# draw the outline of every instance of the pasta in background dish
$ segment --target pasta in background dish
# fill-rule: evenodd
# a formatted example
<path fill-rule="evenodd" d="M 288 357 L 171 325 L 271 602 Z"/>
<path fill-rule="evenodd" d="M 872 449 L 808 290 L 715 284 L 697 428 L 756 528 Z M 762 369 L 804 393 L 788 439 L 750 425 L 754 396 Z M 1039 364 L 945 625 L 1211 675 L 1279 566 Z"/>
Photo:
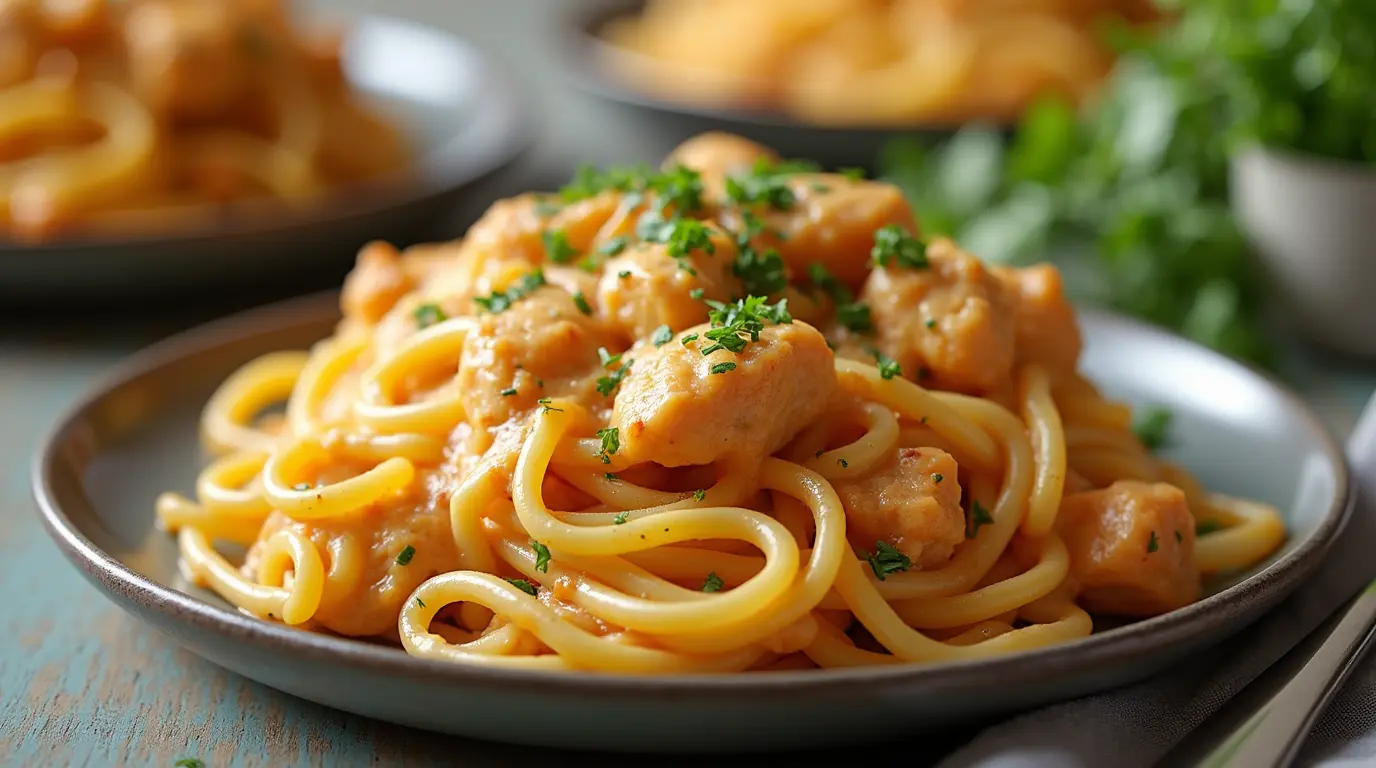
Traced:
<path fill-rule="evenodd" d="M 707 106 L 777 109 L 804 121 L 822 125 L 878 125 L 953 124 L 980 119 L 1012 121 L 1038 96 L 1050 92 L 1080 100 L 1095 88 L 1113 64 L 1112 54 L 1100 40 L 1101 24 L 1112 18 L 1140 25 L 1157 19 L 1150 0 L 753 0 L 649 0 L 642 15 L 614 20 L 601 33 L 611 45 L 606 61 L 611 71 L 646 92 Z"/>
<path fill-rule="evenodd" d="M 281 0 L 81 0 L 59 3 L 30 0 L 0 0 L 0 231 L 15 239 L 40 240 L 78 225 L 127 230 L 155 230 L 190 214 L 209 214 L 208 204 L 266 196 L 291 201 L 316 196 L 328 187 L 377 176 L 398 167 L 407 158 L 403 143 L 392 127 L 355 100 L 341 71 L 338 33 L 307 35 L 295 28 Z"/>
<path fill-rule="evenodd" d="M 1081 337 L 1054 267 L 988 268 L 948 240 L 924 242 L 901 194 L 890 185 L 817 170 L 731 135 L 704 134 L 679 147 L 661 169 L 583 170 L 561 193 L 500 200 L 458 241 L 399 252 L 382 242 L 366 246 L 345 285 L 338 331 L 306 352 L 278 352 L 252 362 L 225 381 L 204 410 L 203 436 L 217 457 L 198 478 L 194 500 L 167 492 L 156 501 L 160 524 L 177 535 L 186 574 L 252 615 L 314 630 L 399 641 L 410 654 L 465 663 L 630 673 L 715 672 L 940 661 L 1007 653 L 1081 638 L 1093 630 L 1088 611 L 1142 618 L 1198 600 L 1202 574 L 1248 567 L 1275 551 L 1286 535 L 1276 512 L 1265 505 L 1209 494 L 1183 470 L 1156 460 L 1131 432 L 1129 408 L 1107 400 L 1076 371 Z M 243 565 L 231 564 L 215 548 L 216 540 L 250 545 Z"/>

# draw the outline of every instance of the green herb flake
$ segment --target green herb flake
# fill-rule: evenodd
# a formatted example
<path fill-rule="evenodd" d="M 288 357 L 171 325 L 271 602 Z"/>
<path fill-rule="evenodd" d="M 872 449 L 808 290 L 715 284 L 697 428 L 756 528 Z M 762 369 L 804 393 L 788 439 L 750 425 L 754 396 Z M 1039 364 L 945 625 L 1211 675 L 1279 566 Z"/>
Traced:
<path fill-rule="evenodd" d="M 414 547 L 408 544 L 401 551 L 397 556 L 395 561 L 398 565 L 405 566 L 409 565 L 413 558 L 416 551 Z"/>
<path fill-rule="evenodd" d="M 525 579 L 507 578 L 505 580 L 522 591 L 531 596 L 538 596 L 538 591 L 537 587 Z"/>
<path fill-rule="evenodd" d="M 1196 537 L 1202 536 L 1222 530 L 1223 526 L 1219 521 L 1212 520 L 1198 522 L 1195 529 Z"/>
<path fill-rule="evenodd" d="M 597 250 L 600 254 L 613 257 L 622 253 L 630 243 L 630 235 L 620 235 L 610 239 L 601 245 Z"/>
<path fill-rule="evenodd" d="M 994 523 L 994 519 L 992 515 L 978 500 L 973 500 L 969 524 L 967 528 L 967 539 L 972 539 L 976 538 L 982 526 Z"/>
<path fill-rule="evenodd" d="M 693 498 L 697 501 L 702 501 L 705 499 L 706 493 L 705 489 L 698 488 L 693 493 Z"/>
<path fill-rule="evenodd" d="M 436 303 L 426 303 L 417 307 L 412 313 L 412 315 L 416 322 L 418 329 L 423 329 L 430 326 L 444 321 L 448 319 L 446 314 Z"/>
<path fill-rule="evenodd" d="M 538 288 L 547 284 L 543 272 L 539 270 L 535 270 L 519 279 L 504 291 L 494 293 L 485 297 L 476 297 L 472 300 L 482 309 L 491 313 L 496 314 L 504 311 L 517 301 L 527 296 Z"/>
<path fill-rule="evenodd" d="M 607 472 L 604 475 L 604 479 L 610 482 L 615 482 L 619 480 L 618 474 Z"/>
<path fill-rule="evenodd" d="M 174 762 L 174 768 L 205 768 L 205 763 L 200 759 L 193 757 L 184 757 Z"/>
<path fill-rule="evenodd" d="M 542 408 L 542 414 L 553 412 L 563 412 L 563 409 L 552 407 L 552 399 L 547 397 L 537 400 L 537 402 Z"/>
<path fill-rule="evenodd" d="M 912 561 L 908 556 L 884 541 L 876 541 L 875 553 L 867 553 L 866 558 L 878 580 L 884 581 L 889 574 L 899 572 L 907 572 L 912 566 Z"/>
<path fill-rule="evenodd" d="M 561 229 L 547 230 L 542 233 L 542 240 L 546 256 L 550 261 L 560 264 L 569 263 L 579 256 L 579 252 L 569 243 L 566 233 Z"/>
<path fill-rule="evenodd" d="M 1148 554 L 1155 553 L 1159 548 L 1159 543 L 1157 535 L 1155 531 L 1151 531 L 1148 545 L 1146 550 Z"/>
<path fill-rule="evenodd" d="M 712 375 L 724 374 L 733 370 L 737 367 L 735 363 L 727 361 L 712 365 L 709 370 Z"/>
<path fill-rule="evenodd" d="M 697 340 L 699 337 L 699 335 L 695 333 L 691 334 L 687 334 L 681 338 L 681 344 L 686 347 L 692 342 Z"/>
<path fill-rule="evenodd" d="M 499 394 L 504 397 L 514 396 L 518 394 L 518 389 L 513 387 L 506 389 L 502 390 Z"/>
<path fill-rule="evenodd" d="M 581 291 L 577 291 L 572 296 L 575 306 L 585 315 L 592 315 L 592 309 Z"/>
<path fill-rule="evenodd" d="M 620 447 L 619 434 L 619 429 L 615 427 L 610 427 L 597 430 L 596 435 L 600 442 L 601 449 L 599 455 L 603 464 L 611 464 L 610 456 L 615 455 L 618 451 Z"/>
<path fill-rule="evenodd" d="M 876 348 L 871 348 L 870 352 L 875 358 L 878 371 L 883 380 L 890 380 L 897 376 L 902 377 L 901 366 L 895 361 L 884 354 Z"/>
<path fill-rule="evenodd" d="M 875 267 L 897 266 L 915 269 L 925 269 L 930 265 L 926 255 L 926 245 L 898 225 L 891 224 L 876 230 L 870 257 Z"/>
<path fill-rule="evenodd" d="M 613 518 L 613 525 L 620 525 L 624 524 L 628 521 L 629 511 L 622 511 Z"/>
<path fill-rule="evenodd" d="M 720 591 L 724 586 L 723 580 L 714 572 L 709 572 L 700 591 L 706 593 L 714 593 Z"/>
<path fill-rule="evenodd" d="M 540 572 L 544 573 L 548 573 L 548 566 L 551 559 L 551 553 L 547 546 L 533 539 L 528 543 L 536 556 L 535 569 Z"/>
<path fill-rule="evenodd" d="M 669 325 L 665 324 L 660 326 L 654 330 L 650 337 L 651 341 L 655 347 L 660 347 L 671 341 L 673 337 L 673 332 Z"/>
<path fill-rule="evenodd" d="M 933 473 L 931 476 L 933 482 L 937 484 L 941 483 L 944 479 L 944 475 L 940 473 Z"/>

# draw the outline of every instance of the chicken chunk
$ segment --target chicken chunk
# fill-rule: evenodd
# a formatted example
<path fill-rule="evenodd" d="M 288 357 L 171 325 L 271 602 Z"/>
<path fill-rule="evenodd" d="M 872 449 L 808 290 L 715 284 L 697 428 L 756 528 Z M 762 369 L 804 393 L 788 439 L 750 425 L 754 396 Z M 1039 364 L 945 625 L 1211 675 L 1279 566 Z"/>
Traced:
<path fill-rule="evenodd" d="M 1195 526 L 1183 492 L 1169 484 L 1119 480 L 1107 488 L 1072 494 L 1063 498 L 1056 526 L 1071 556 L 1071 579 L 1080 587 L 1079 603 L 1089 611 L 1110 615 L 1151 616 L 1179 608 L 1197 600 L 1202 589 L 1194 556 Z"/>
<path fill-rule="evenodd" d="M 374 325 L 394 306 L 400 298 L 414 287 L 414 282 L 407 273 L 395 248 L 388 243 L 376 241 L 364 246 L 359 253 L 356 265 L 345 280 L 342 293 L 341 304 L 344 315 L 350 319 Z"/>
<path fill-rule="evenodd" d="M 823 413 L 837 385 L 832 355 L 821 332 L 801 322 L 764 327 L 758 341 L 747 344 L 739 355 L 722 349 L 706 356 L 700 352 L 712 343 L 701 336 L 710 329 L 704 324 L 687 330 L 699 337 L 685 345 L 678 339 L 638 357 L 617 394 L 611 422 L 619 431 L 622 454 L 633 462 L 655 462 L 668 467 L 709 464 L 720 459 L 737 457 L 755 461 L 781 448 L 789 439 Z"/>
<path fill-rule="evenodd" d="M 221 115 L 241 103 L 253 84 L 254 64 L 285 46 L 285 32 L 254 18 L 237 4 L 212 2 L 179 2 L 175 0 L 146 0 L 134 6 L 124 22 L 130 79 L 139 98 L 156 112 L 189 119 L 206 119 Z"/>
<path fill-rule="evenodd" d="M 295 529 L 310 539 L 319 551 L 327 572 L 337 551 L 352 551 L 357 563 L 356 581 L 326 579 L 321 601 L 313 620 L 328 630 L 347 636 L 376 636 L 394 631 L 401 606 L 418 585 L 432 576 L 459 567 L 450 525 L 449 498 L 455 486 L 453 478 L 440 471 L 428 473 L 401 497 L 372 507 L 356 515 L 308 521 L 295 521 L 280 512 L 273 513 L 265 523 L 258 542 L 248 550 L 244 571 L 252 577 L 262 560 L 262 543 L 281 529 Z M 407 546 L 414 548 L 410 559 L 404 566 L 396 560 Z"/>
<path fill-rule="evenodd" d="M 910 558 L 917 570 L 939 567 L 950 559 L 956 546 L 965 539 L 965 514 L 961 505 L 962 491 L 957 478 L 957 463 L 950 454 L 935 448 L 901 448 L 889 461 L 864 478 L 835 482 L 835 488 L 846 510 L 848 538 L 855 547 L 866 551 L 873 550 L 877 541 L 882 541 L 898 549 Z"/>
<path fill-rule="evenodd" d="M 501 312 L 480 314 L 477 318 L 478 326 L 465 340 L 458 373 L 458 383 L 468 422 L 479 429 L 501 424 L 520 411 L 534 408 L 540 398 L 563 395 L 590 400 L 593 384 L 587 374 L 598 367 L 598 347 L 616 348 L 614 341 L 598 321 L 580 309 L 572 295 L 557 286 L 547 285 L 520 299 Z"/>
<path fill-rule="evenodd" d="M 682 165 L 698 172 L 702 180 L 705 199 L 712 201 L 724 200 L 724 183 L 727 176 L 734 173 L 749 171 L 756 161 L 762 158 L 775 162 L 780 159 L 773 150 L 732 134 L 714 131 L 700 134 L 682 143 L 664 159 L 663 168 L 667 170 Z"/>
<path fill-rule="evenodd" d="M 599 304 L 612 323 L 633 339 L 645 338 L 661 325 L 666 324 L 675 332 L 707 320 L 707 308 L 702 299 L 727 302 L 740 293 L 740 284 L 731 271 L 736 249 L 733 240 L 714 225 L 711 229 L 712 253 L 697 249 L 678 259 L 669 256 L 667 245 L 655 243 L 640 243 L 606 264 L 597 293 Z M 694 298 L 693 291 L 703 290 L 701 298 Z"/>
<path fill-rule="evenodd" d="M 1082 348 L 1081 334 L 1073 309 L 1065 296 L 1060 272 L 1049 263 L 1020 269 L 995 267 L 993 272 L 1005 286 L 1014 308 L 1015 358 L 1019 364 L 1038 364 L 1053 372 L 1074 370 Z"/>
<path fill-rule="evenodd" d="M 929 267 L 917 268 L 893 265 L 874 269 L 862 292 L 861 301 L 870 307 L 881 350 L 900 364 L 905 375 L 918 380 L 931 379 L 930 386 L 978 394 L 995 390 L 1011 376 L 1014 358 L 1014 314 L 1002 283 L 976 258 L 964 252 L 947 239 L 934 240 L 926 250 Z"/>
<path fill-rule="evenodd" d="M 776 248 L 793 275 L 808 275 L 811 264 L 819 263 L 833 276 L 853 291 L 861 285 L 870 269 L 870 256 L 876 230 L 888 225 L 897 225 L 914 234 L 919 231 L 912 210 L 898 188 L 890 184 L 849 178 L 840 175 L 801 173 L 782 177 L 794 201 L 784 209 L 770 207 L 757 211 L 765 227 L 756 244 L 761 249 Z M 740 211 L 734 208 L 723 211 L 722 222 L 731 232 L 745 229 Z"/>
<path fill-rule="evenodd" d="M 600 231 L 618 212 L 622 203 L 621 194 L 606 192 L 563 206 L 533 193 L 496 201 L 470 229 L 465 239 L 466 247 L 535 265 L 551 261 L 566 263 L 576 260 L 591 250 Z M 560 244 L 552 240 L 556 236 L 561 237 Z"/>

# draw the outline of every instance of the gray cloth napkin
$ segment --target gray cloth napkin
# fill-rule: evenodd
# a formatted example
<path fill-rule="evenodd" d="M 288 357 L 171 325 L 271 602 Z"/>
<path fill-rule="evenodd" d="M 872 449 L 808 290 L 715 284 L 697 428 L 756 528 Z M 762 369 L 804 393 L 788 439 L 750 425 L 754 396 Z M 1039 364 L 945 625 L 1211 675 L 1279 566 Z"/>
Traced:
<path fill-rule="evenodd" d="M 1367 405 L 1346 447 L 1357 501 L 1350 522 L 1318 573 L 1280 606 L 1240 634 L 1210 652 L 1143 683 L 1027 713 L 986 729 L 939 764 L 941 768 L 1024 768 L 1113 765 L 1117 768 L 1153 765 L 1182 738 L 1293 647 L 1376 575 L 1372 546 L 1376 541 L 1376 400 Z M 1376 765 L 1376 661 L 1375 654 L 1367 657 L 1324 714 L 1300 753 L 1299 765 Z"/>

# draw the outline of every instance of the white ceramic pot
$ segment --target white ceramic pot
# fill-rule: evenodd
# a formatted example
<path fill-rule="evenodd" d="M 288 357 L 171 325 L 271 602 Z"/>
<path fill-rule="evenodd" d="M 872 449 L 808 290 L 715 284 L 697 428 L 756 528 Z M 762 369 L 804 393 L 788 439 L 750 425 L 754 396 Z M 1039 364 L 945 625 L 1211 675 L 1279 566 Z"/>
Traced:
<path fill-rule="evenodd" d="M 1252 146 L 1237 153 L 1231 162 L 1231 203 L 1240 227 L 1265 266 L 1287 306 L 1286 316 L 1318 344 L 1357 356 L 1376 359 L 1376 168 Z"/>

